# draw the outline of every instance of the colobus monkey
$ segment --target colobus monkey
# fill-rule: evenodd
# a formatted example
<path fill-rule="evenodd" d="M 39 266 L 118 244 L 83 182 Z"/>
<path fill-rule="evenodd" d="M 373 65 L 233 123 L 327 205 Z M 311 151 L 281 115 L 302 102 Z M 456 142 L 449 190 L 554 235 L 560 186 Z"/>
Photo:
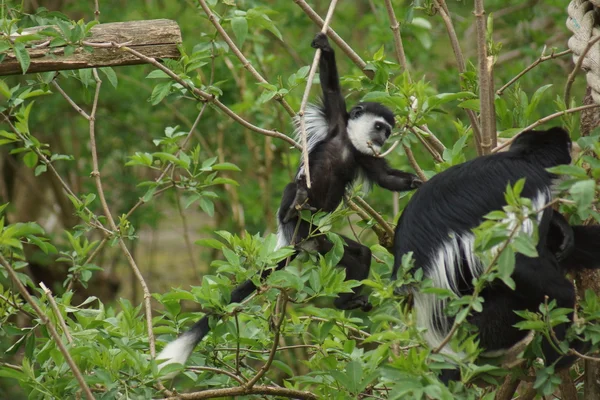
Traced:
<path fill-rule="evenodd" d="M 296 245 L 297 250 L 305 246 L 316 249 L 321 255 L 326 253 L 334 246 L 323 234 L 309 239 L 311 227 L 309 222 L 300 219 L 299 210 L 304 209 L 332 212 L 339 206 L 346 191 L 360 174 L 391 191 L 406 191 L 416 188 L 421 182 L 415 175 L 391 168 L 384 159 L 375 157 L 390 134 L 395 122 L 393 112 L 379 103 L 359 103 L 348 112 L 341 90 L 334 52 L 324 34 L 317 34 L 311 47 L 322 50 L 319 66 L 323 100 L 323 106 L 310 106 L 305 113 L 308 140 L 309 166 L 311 174 L 311 188 L 307 186 L 304 165 L 300 165 L 294 182 L 286 186 L 278 213 L 278 248 L 290 245 Z M 172 363 L 185 363 L 194 348 L 209 331 L 209 315 L 206 315 L 177 339 L 167 345 L 156 359 L 166 360 L 161 366 Z M 371 259 L 371 253 L 369 248 L 345 237 L 344 254 L 339 264 L 346 268 L 346 279 L 362 280 L 368 277 Z M 371 307 L 366 296 L 359 295 L 360 288 L 356 288 L 353 293 L 341 293 L 334 303 L 339 308 L 348 310 L 358 308 L 368 311 Z M 231 295 L 231 302 L 240 302 L 256 290 L 256 286 L 250 279 L 235 288 Z M 282 260 L 275 269 L 282 269 L 288 260 Z M 266 270 L 261 274 L 264 280 L 272 270 Z"/>
<path fill-rule="evenodd" d="M 451 290 L 459 296 L 473 293 L 472 279 L 480 275 L 485 267 L 473 254 L 474 236 L 470 231 L 481 223 L 485 215 L 506 205 L 504 195 L 508 182 L 512 185 L 522 178 L 527 178 L 521 196 L 531 199 L 534 210 L 539 210 L 552 199 L 552 184 L 556 176 L 548 172 L 545 168 L 570 163 L 571 141 L 567 132 L 560 128 L 553 128 L 544 132 L 529 131 L 522 133 L 514 142 L 508 152 L 484 156 L 450 168 L 436 175 L 416 192 L 402 214 L 395 231 L 394 254 L 395 260 L 392 279 L 396 279 L 403 255 L 413 251 L 414 269 L 422 268 L 425 277 L 432 280 L 433 286 Z M 483 311 L 472 315 L 468 321 L 478 328 L 480 345 L 487 352 L 508 349 L 526 336 L 527 332 L 513 327 L 520 320 L 514 310 L 526 310 L 536 311 L 546 295 L 560 307 L 574 308 L 575 294 L 573 284 L 565 277 L 566 269 L 600 268 L 600 226 L 570 226 L 560 214 L 548 207 L 538 214 L 539 230 L 538 257 L 533 259 L 517 253 L 515 268 L 512 276 L 517 288 L 512 290 L 500 281 L 494 281 L 480 293 L 484 300 Z M 427 329 L 424 337 L 432 347 L 437 347 L 449 332 L 454 320 L 444 314 L 446 302 L 431 294 L 415 293 L 414 302 L 418 325 Z M 573 357 L 561 357 L 549 343 L 543 343 L 543 351 L 548 364 L 556 362 L 558 368 L 567 366 L 574 361 Z M 560 341 L 565 338 L 567 323 L 553 328 Z M 458 371 L 443 371 L 442 380 L 455 379 Z M 532 224 L 525 223 L 523 228 L 531 234 Z M 571 346 L 582 349 L 582 342 L 575 342 Z M 442 351 L 452 354 L 448 344 Z"/>

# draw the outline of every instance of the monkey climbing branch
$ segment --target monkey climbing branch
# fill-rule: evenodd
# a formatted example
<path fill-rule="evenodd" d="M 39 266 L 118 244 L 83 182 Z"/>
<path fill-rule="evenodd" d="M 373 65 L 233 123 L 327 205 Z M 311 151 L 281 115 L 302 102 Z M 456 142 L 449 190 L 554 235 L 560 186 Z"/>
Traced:
<path fill-rule="evenodd" d="M 305 112 L 311 87 L 321 55 L 321 50 L 317 48 L 307 79 L 307 84 L 303 96 L 300 108 L 298 114 L 300 121 L 300 126 L 304 167 L 306 176 L 306 184 L 308 188 L 311 188 L 311 183 L 309 165 L 309 161 L 307 145 L 307 135 L 305 123 Z M 337 0 L 332 0 L 329 7 L 321 32 L 326 34 L 333 15 Z"/>

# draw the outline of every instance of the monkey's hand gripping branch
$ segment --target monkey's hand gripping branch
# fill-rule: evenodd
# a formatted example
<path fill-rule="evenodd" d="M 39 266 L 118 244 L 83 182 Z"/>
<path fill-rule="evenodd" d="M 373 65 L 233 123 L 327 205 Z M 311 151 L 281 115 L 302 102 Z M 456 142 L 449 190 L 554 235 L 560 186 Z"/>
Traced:
<path fill-rule="evenodd" d="M 297 179 L 297 187 L 295 197 L 286 214 L 283 219 L 283 222 L 286 223 L 295 218 L 299 216 L 302 210 L 308 210 L 312 212 L 318 211 L 317 209 L 311 206 L 308 202 L 308 192 L 305 181 L 301 179 Z"/>

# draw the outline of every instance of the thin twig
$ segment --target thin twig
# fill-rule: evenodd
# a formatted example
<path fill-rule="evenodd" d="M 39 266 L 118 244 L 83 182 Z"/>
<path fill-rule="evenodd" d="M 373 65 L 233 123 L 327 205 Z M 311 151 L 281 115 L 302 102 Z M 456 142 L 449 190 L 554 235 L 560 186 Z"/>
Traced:
<path fill-rule="evenodd" d="M 418 127 L 428 134 L 425 136 L 425 140 L 429 142 L 431 146 L 433 146 L 439 154 L 443 154 L 446 149 L 446 148 L 442 142 L 433 134 L 427 125 L 421 125 L 423 126 Z"/>
<path fill-rule="evenodd" d="M 213 372 L 213 373 L 226 375 L 237 381 L 238 383 L 243 384 L 245 383 L 243 379 L 233 373 L 230 372 L 222 369 L 210 367 L 202 366 L 192 366 L 187 368 L 187 370 L 190 370 L 195 372 L 200 371 L 204 371 Z"/>
<path fill-rule="evenodd" d="M 279 310 L 279 318 L 275 325 L 273 343 L 272 347 L 267 360 L 254 377 L 245 385 L 246 389 L 251 389 L 269 369 L 274 359 L 278 347 L 281 330 L 282 325 L 285 319 L 288 296 L 286 292 L 282 290 L 279 295 L 275 311 Z"/>
<path fill-rule="evenodd" d="M 392 144 L 389 149 L 382 153 L 377 153 L 377 152 L 373 147 L 372 150 L 375 155 L 376 153 L 376 157 L 379 158 L 384 158 L 388 155 L 392 153 L 398 145 L 399 145 L 400 141 L 397 141 Z M 371 148 L 370 144 L 369 147 Z"/>
<path fill-rule="evenodd" d="M 53 85 L 59 92 L 76 111 L 83 116 L 86 120 L 90 120 L 90 117 L 82 108 L 77 105 L 59 85 L 56 80 L 53 80 L 52 83 Z"/>
<path fill-rule="evenodd" d="M 276 351 L 281 351 L 294 349 L 305 348 L 311 348 L 319 350 L 321 349 L 319 346 L 302 344 L 302 345 L 279 346 Z M 243 352 L 261 354 L 269 353 L 272 350 L 262 350 L 246 348 L 239 348 L 239 352 Z M 213 349 L 215 351 L 227 351 L 234 352 L 238 350 L 237 348 L 218 347 Z"/>
<path fill-rule="evenodd" d="M 161 70 L 174 80 L 192 92 L 202 100 L 213 104 L 231 118 L 248 129 L 261 134 L 278 138 L 287 142 L 294 147 L 299 149 L 302 147 L 291 138 L 284 134 L 274 130 L 270 130 L 258 127 L 245 120 L 218 100 L 216 97 L 197 88 L 191 85 L 176 74 L 153 58 L 146 56 L 138 51 L 126 46 L 114 42 L 111 43 L 112 47 L 119 48 L 130 53 Z"/>
<path fill-rule="evenodd" d="M 569 75 L 565 86 L 564 93 L 564 101 L 567 106 L 569 105 L 569 100 L 571 88 L 575 80 L 576 75 L 580 68 L 583 63 L 586 56 L 591 49 L 593 45 L 597 43 L 600 39 L 600 34 L 590 39 L 582 53 L 579 57 L 573 69 Z"/>
<path fill-rule="evenodd" d="M 195 260 L 193 249 L 188 230 L 187 221 L 181 203 L 181 198 L 178 191 L 175 189 L 175 200 L 182 225 L 184 241 L 187 249 L 190 261 L 194 274 L 194 278 L 198 278 L 199 274 Z"/>
<path fill-rule="evenodd" d="M 600 107 L 600 104 L 590 104 L 577 107 L 557 112 L 553 114 L 547 116 L 535 122 L 518 132 L 516 135 L 497 147 L 492 150 L 492 153 L 495 153 L 508 146 L 522 133 L 526 131 L 530 130 L 551 120 L 565 115 L 589 109 Z"/>
<path fill-rule="evenodd" d="M 61 338 L 56 329 L 47 316 L 42 311 L 23 284 L 21 282 L 12 267 L 0 253 L 0 263 L 6 270 L 24 298 L 34 310 L 40 319 L 41 323 L 45 325 L 65 359 L 78 382 L 87 399 L 92 400 L 95 398 L 87 385 L 77 365 L 74 361 L 61 339 Z"/>
<path fill-rule="evenodd" d="M 95 8 L 94 15 L 95 21 L 99 21 L 100 14 L 99 5 L 99 1 L 97 0 L 95 0 Z"/>
<path fill-rule="evenodd" d="M 96 89 L 89 120 L 89 127 L 90 143 L 92 159 L 92 171 L 91 175 L 94 180 L 102 208 L 111 229 L 118 234 L 118 228 L 112 216 L 105 197 L 99 170 L 99 165 L 96 145 L 95 132 L 95 119 L 100 90 L 102 82 L 99 77 L 96 69 L 93 69 L 93 75 L 96 82 Z M 129 251 L 122 237 L 118 236 L 118 242 L 120 247 L 143 290 L 146 320 L 151 357 L 155 357 L 155 340 L 153 331 L 152 320 L 151 294 L 143 276 L 133 257 Z"/>
<path fill-rule="evenodd" d="M 198 2 L 208 17 L 209 20 L 213 25 L 232 51 L 235 56 L 240 60 L 244 68 L 250 72 L 258 82 L 268 84 L 268 81 L 252 66 L 251 62 L 247 59 L 224 29 L 219 22 L 217 17 L 209 8 L 205 0 L 198 0 Z M 273 98 L 280 103 L 289 115 L 293 117 L 296 113 L 281 95 L 278 94 Z"/>
<path fill-rule="evenodd" d="M 380 214 L 375 211 L 365 200 L 360 197 L 356 197 L 355 200 L 357 204 L 361 207 L 378 222 L 379 225 L 385 230 L 387 234 L 393 237 L 394 233 L 390 225 L 382 218 Z"/>
<path fill-rule="evenodd" d="M 446 5 L 445 0 L 433 0 L 438 11 L 443 20 L 454 52 L 458 70 L 461 75 L 466 72 L 466 65 L 459 41 Z M 471 110 L 465 110 L 470 120 L 477 148 L 478 154 L 481 154 L 481 149 L 480 145 L 481 141 L 481 128 L 475 112 Z"/>
<path fill-rule="evenodd" d="M 246 388 L 244 385 L 239 387 L 236 387 L 220 389 L 214 389 L 191 393 L 180 394 L 164 399 L 165 400 L 195 400 L 217 398 L 231 397 L 249 395 L 258 395 L 277 396 L 295 399 L 308 400 L 317 400 L 318 398 L 315 394 L 308 392 L 280 387 L 264 386 L 255 386 L 251 388 Z"/>
<path fill-rule="evenodd" d="M 494 100 L 493 67 L 493 59 L 487 55 L 486 22 L 483 0 L 474 0 L 474 13 L 476 20 L 477 45 L 479 80 L 480 119 L 481 129 L 481 155 L 489 154 L 496 145 L 496 124 Z"/>
<path fill-rule="evenodd" d="M 410 147 L 403 145 L 403 148 L 405 152 L 409 162 L 415 171 L 417 175 L 424 183 L 428 180 L 423 171 L 418 164 Z"/>
<path fill-rule="evenodd" d="M 382 246 L 387 247 L 391 246 L 391 242 L 393 237 L 393 233 L 390 235 L 389 231 L 378 225 L 373 225 L 372 228 L 377 236 L 379 241 Z M 376 219 L 370 215 L 353 201 L 350 198 L 346 197 L 346 203 L 349 208 L 356 212 L 359 217 L 364 221 L 368 221 L 371 219 Z"/>
<path fill-rule="evenodd" d="M 305 113 L 311 88 L 319 63 L 321 55 L 321 49 L 316 49 L 313 62 L 310 68 L 298 115 L 302 142 L 302 151 L 305 177 L 306 181 L 306 185 L 310 190 L 311 184 L 309 162 L 306 125 L 305 118 Z M 325 34 L 331 21 L 337 2 L 337 0 L 332 0 L 329 7 L 321 32 Z"/>
<path fill-rule="evenodd" d="M 407 75 L 409 82 L 413 81 L 412 80 L 407 66 L 407 61 L 403 45 L 403 43 L 400 31 L 400 25 L 396 17 L 393 6 L 391 0 L 385 0 L 385 4 L 390 22 L 390 28 L 393 34 L 396 54 L 399 64 Z"/>
<path fill-rule="evenodd" d="M 422 136 L 415 127 L 411 126 L 407 127 L 417 138 L 430 153 L 432 155 L 436 162 L 441 163 L 444 161 L 442 157 Z"/>
<path fill-rule="evenodd" d="M 554 52 L 554 48 L 550 55 L 544 55 L 545 47 L 544 48 L 541 56 L 531 64 L 514 77 L 508 82 L 499 89 L 497 90 L 496 94 L 500 96 L 509 87 L 513 84 L 524 75 L 531 70 L 541 63 L 548 60 L 553 59 L 572 53 L 572 50 L 567 50 L 557 53 Z"/>
<path fill-rule="evenodd" d="M 367 63 L 343 40 L 330 26 L 326 33 L 328 36 L 342 51 L 369 79 L 373 79 L 374 75 L 373 71 L 366 69 Z M 320 27 L 323 27 L 325 21 L 303 0 L 293 0 L 307 15 L 310 19 Z"/>
<path fill-rule="evenodd" d="M 73 345 L 73 339 L 70 334 L 70 332 L 54 298 L 50 290 L 43 282 L 38 283 L 46 295 L 56 317 L 69 343 L 69 344 Z"/>

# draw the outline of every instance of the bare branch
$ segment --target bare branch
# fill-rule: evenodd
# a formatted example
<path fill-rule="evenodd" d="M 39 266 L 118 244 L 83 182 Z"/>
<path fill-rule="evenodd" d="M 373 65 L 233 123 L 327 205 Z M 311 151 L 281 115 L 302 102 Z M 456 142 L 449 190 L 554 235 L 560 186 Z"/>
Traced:
<path fill-rule="evenodd" d="M 294 147 L 300 149 L 300 145 L 291 138 L 284 134 L 279 132 L 258 127 L 245 120 L 230 109 L 213 96 L 199 89 L 192 86 L 168 68 L 158 62 L 156 59 L 148 57 L 133 49 L 114 42 L 110 45 L 128 52 L 153 65 L 164 72 L 174 80 L 192 92 L 201 99 L 214 104 L 218 108 L 231 118 L 243 126 L 253 131 L 267 136 L 271 136 L 285 141 Z"/>
<path fill-rule="evenodd" d="M 492 148 L 496 146 L 496 124 L 494 100 L 493 77 L 493 59 L 487 53 L 486 24 L 485 13 L 483 4 L 483 0 L 474 0 L 474 12 L 476 19 L 477 45 L 479 80 L 481 139 L 481 151 L 483 155 L 491 153 Z"/>
<path fill-rule="evenodd" d="M 284 388 L 282 387 L 260 386 L 255 386 L 251 388 L 241 387 L 236 387 L 220 389 L 214 389 L 191 393 L 179 394 L 175 396 L 169 397 L 163 400 L 195 400 L 216 398 L 231 397 L 247 395 L 257 395 L 278 396 L 296 399 L 317 400 L 317 396 L 310 392 Z"/>
<path fill-rule="evenodd" d="M 513 84 L 524 75 L 531 70 L 541 63 L 548 60 L 553 59 L 572 53 L 572 50 L 567 50 L 557 53 L 555 53 L 553 49 L 550 55 L 544 55 L 545 46 L 540 57 L 527 67 L 499 89 L 496 93 L 498 96 L 502 95 L 505 90 Z"/>
<path fill-rule="evenodd" d="M 569 75 L 565 86 L 564 93 L 564 100 L 566 105 L 569 106 L 569 100 L 571 88 L 575 80 L 576 75 L 580 68 L 583 63 L 586 56 L 593 46 L 595 44 L 600 40 L 600 35 L 597 35 L 589 40 L 588 44 L 587 44 L 582 53 L 579 57 L 572 71 Z"/>
<path fill-rule="evenodd" d="M 210 367 L 202 366 L 193 366 L 186 368 L 189 370 L 196 372 L 200 371 L 204 371 L 213 372 L 213 373 L 226 375 L 237 381 L 238 383 L 242 384 L 246 383 L 241 378 L 233 373 L 230 372 L 222 369 Z"/>
<path fill-rule="evenodd" d="M 268 82 L 252 65 L 236 45 L 218 21 L 217 17 L 209 8 L 205 0 L 198 0 L 198 2 L 208 17 L 209 20 L 213 25 L 235 55 L 241 62 L 244 68 L 252 74 L 257 81 L 267 84 Z M 290 116 L 294 116 L 295 112 L 281 95 L 277 94 L 274 98 L 279 102 Z"/>
<path fill-rule="evenodd" d="M 331 40 L 337 45 L 356 66 L 360 68 L 365 75 L 372 80 L 374 76 L 374 72 L 366 69 L 367 64 L 333 29 L 329 27 L 326 33 Z M 323 27 L 325 21 L 303 0 L 293 0 L 307 15 L 308 17 L 320 27 Z"/>
<path fill-rule="evenodd" d="M 43 312 L 34 300 L 20 280 L 12 267 L 0 253 L 0 264 L 4 267 L 19 290 L 21 294 L 34 310 L 40 319 L 41 323 L 45 325 L 65 359 L 78 382 L 83 392 L 88 400 L 93 400 L 94 397 L 90 389 L 87 385 L 77 365 L 74 361 L 61 339 L 61 338 L 56 329 L 47 316 Z"/>
<path fill-rule="evenodd" d="M 281 290 L 276 305 L 275 313 L 279 312 L 279 318 L 275 325 L 273 343 L 267 360 L 257 373 L 245 386 L 247 389 L 251 389 L 269 369 L 274 359 L 278 347 L 281 330 L 281 328 L 285 319 L 288 296 L 284 290 Z"/>
<path fill-rule="evenodd" d="M 116 235 L 118 232 L 118 228 L 110 212 L 104 193 L 100 175 L 95 136 L 95 118 L 100 90 L 102 82 L 99 77 L 96 69 L 93 69 L 93 75 L 96 82 L 96 89 L 92 106 L 92 110 L 89 116 L 89 127 L 90 143 L 92 159 L 92 171 L 91 175 L 94 180 L 102 208 L 110 227 Z M 142 288 L 144 296 L 144 300 L 146 320 L 151 357 L 155 357 L 155 341 L 152 324 L 152 318 L 151 297 L 150 292 L 144 278 L 135 261 L 128 249 L 122 237 L 118 237 L 119 248 L 120 247 Z"/>
<path fill-rule="evenodd" d="M 589 109 L 600 107 L 600 104 L 589 104 L 557 112 L 553 114 L 547 116 L 535 122 L 518 132 L 516 135 L 497 147 L 492 150 L 492 153 L 495 153 L 508 146 L 522 133 L 526 131 L 530 130 L 551 120 L 565 115 Z"/>
<path fill-rule="evenodd" d="M 410 82 L 412 80 L 408 71 L 406 55 L 405 54 L 402 39 L 400 31 L 400 25 L 396 17 L 391 0 L 385 0 L 385 4 L 388 14 L 390 21 L 390 28 L 393 34 L 396 53 L 398 61 L 403 70 L 407 75 Z"/>
<path fill-rule="evenodd" d="M 311 188 L 308 147 L 307 142 L 307 136 L 305 118 L 305 112 L 311 87 L 316 73 L 321 55 L 321 49 L 316 49 L 315 55 L 307 78 L 307 82 L 301 103 L 298 115 L 300 122 L 300 128 L 302 141 L 304 169 L 306 177 L 306 184 L 309 189 Z M 326 33 L 334 12 L 337 0 L 332 0 L 324 23 L 321 30 L 322 33 Z"/>
<path fill-rule="evenodd" d="M 409 162 L 415 171 L 417 175 L 424 183 L 428 180 L 423 171 L 418 164 L 410 147 L 403 145 L 403 148 L 407 156 Z"/>
<path fill-rule="evenodd" d="M 445 0 L 433 0 L 438 11 L 444 22 L 457 63 L 457 67 L 460 74 L 463 74 L 466 70 L 464 58 L 452 20 L 449 14 Z M 465 110 L 470 120 L 473 131 L 478 152 L 478 154 L 481 154 L 481 149 L 480 145 L 481 141 L 481 128 L 475 112 L 471 110 Z"/>
<path fill-rule="evenodd" d="M 73 345 L 73 339 L 71 336 L 70 332 L 54 298 L 49 288 L 42 282 L 40 282 L 40 286 L 46 295 L 56 317 L 69 343 L 69 344 Z"/>

